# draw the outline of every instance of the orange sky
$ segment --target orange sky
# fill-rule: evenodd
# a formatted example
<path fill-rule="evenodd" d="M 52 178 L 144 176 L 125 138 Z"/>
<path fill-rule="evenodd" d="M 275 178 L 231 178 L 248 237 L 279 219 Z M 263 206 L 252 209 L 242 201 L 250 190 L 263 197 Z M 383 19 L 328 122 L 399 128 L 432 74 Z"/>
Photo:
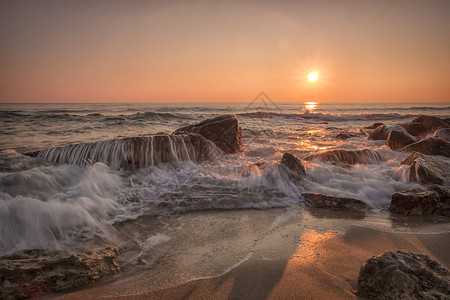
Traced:
<path fill-rule="evenodd" d="M 110 0 L 100 1 L 8 1 L 0 0 L 0 102 L 96 102 L 187 101 L 250 101 L 262 90 L 278 101 L 363 102 L 427 102 L 450 101 L 450 0 L 391 0 L 265 1 L 145 1 L 141 0 L 121 1 Z M 306 75 L 311 71 L 317 71 L 320 77 L 317 83 L 307 84 Z"/>

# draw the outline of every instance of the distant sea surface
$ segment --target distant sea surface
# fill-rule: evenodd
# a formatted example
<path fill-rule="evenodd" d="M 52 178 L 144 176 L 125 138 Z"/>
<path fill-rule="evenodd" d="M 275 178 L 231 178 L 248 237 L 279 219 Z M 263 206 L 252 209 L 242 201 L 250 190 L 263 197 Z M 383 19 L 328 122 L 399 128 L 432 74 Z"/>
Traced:
<path fill-rule="evenodd" d="M 418 186 L 408 181 L 400 162 L 408 154 L 392 151 L 381 141 L 369 141 L 360 130 L 376 122 L 387 124 L 406 123 L 423 114 L 450 118 L 450 103 L 397 104 L 381 103 L 324 104 L 320 103 L 276 103 L 264 100 L 247 103 L 164 103 L 90 104 L 0 104 L 0 254 L 31 248 L 70 248 L 86 240 L 97 238 L 107 241 L 111 240 L 114 227 L 124 222 L 144 215 L 162 218 L 191 211 L 222 209 L 235 210 L 253 208 L 257 209 L 284 208 L 303 205 L 302 192 L 317 192 L 360 199 L 366 202 L 374 212 L 387 211 L 392 192 Z M 245 152 L 234 155 L 224 155 L 213 161 L 197 163 L 187 161 L 146 167 L 133 171 L 111 169 L 104 163 L 89 165 L 57 165 L 43 162 L 21 154 L 31 151 L 72 144 L 157 133 L 170 133 L 180 127 L 223 114 L 235 114 L 242 128 Z M 301 185 L 296 185 L 277 173 L 276 165 L 285 151 L 302 158 L 309 154 L 334 149 L 367 149 L 377 150 L 387 160 L 378 164 L 358 165 L 349 169 L 327 163 L 306 162 L 308 177 Z M 241 176 L 242 169 L 251 164 L 264 161 L 270 164 L 268 168 L 251 176 Z M 355 137 L 345 140 L 335 138 L 341 132 L 355 133 Z"/>

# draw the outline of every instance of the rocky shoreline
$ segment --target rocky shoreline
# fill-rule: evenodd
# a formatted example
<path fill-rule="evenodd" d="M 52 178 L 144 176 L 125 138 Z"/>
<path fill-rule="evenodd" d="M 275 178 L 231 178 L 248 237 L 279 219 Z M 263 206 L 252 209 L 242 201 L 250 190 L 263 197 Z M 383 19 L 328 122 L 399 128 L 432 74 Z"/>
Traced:
<path fill-rule="evenodd" d="M 236 117 L 227 115 L 203 121 L 197 124 L 182 127 L 172 134 L 116 139 L 109 141 L 73 145 L 33 152 L 24 154 L 55 164 L 86 164 L 100 162 L 108 163 L 112 169 L 133 169 L 145 166 L 178 161 L 191 160 L 197 162 L 214 159 L 218 153 L 233 154 L 243 151 L 242 132 Z M 393 194 L 389 210 L 393 214 L 402 216 L 436 214 L 450 218 L 450 192 L 448 185 L 450 170 L 449 164 L 438 156 L 450 157 L 450 147 L 449 136 L 450 120 L 427 116 L 420 116 L 409 123 L 392 126 L 377 124 L 360 130 L 371 140 L 385 140 L 388 147 L 395 151 L 412 153 L 400 164 L 409 167 L 409 180 L 425 186 L 405 191 L 398 191 Z M 94 282 L 104 276 L 110 276 L 119 272 L 120 268 L 114 259 L 120 252 L 119 248 L 109 248 L 66 256 L 62 253 L 41 250 L 28 250 L 0 257 L 0 299 L 18 299 L 39 296 L 49 292 L 67 291 Z M 450 280 L 448 271 L 427 257 L 403 252 L 394 253 L 388 252 L 375 259 L 369 259 L 361 271 L 356 295 L 371 299 L 380 294 L 379 289 L 386 293 L 379 299 L 398 299 L 420 294 L 423 298 L 436 299 L 444 299 L 450 292 Z M 301 184 L 302 180 L 308 176 L 308 170 L 301 161 L 329 162 L 344 168 L 351 168 L 356 164 L 371 164 L 385 161 L 384 157 L 377 151 L 369 149 L 359 150 L 333 150 L 307 156 L 302 159 L 290 153 L 284 153 L 277 166 L 295 184 Z M 371 209 L 361 200 L 317 193 L 303 193 L 305 204 L 314 208 L 356 212 L 362 214 Z M 413 271 L 414 275 L 403 275 L 424 284 L 409 285 L 407 289 L 394 290 L 394 288 L 384 289 L 385 284 L 379 280 L 386 280 L 388 275 L 380 277 L 374 273 L 383 274 L 388 271 L 393 277 L 392 265 L 398 266 L 404 272 L 404 261 L 419 267 L 420 271 Z M 244 168 L 241 172 L 241 176 L 249 176 L 253 173 L 268 168 L 268 162 L 261 162 Z M 424 279 L 416 275 L 428 267 L 427 274 L 435 274 L 436 278 L 429 275 Z M 337 139 L 349 138 L 343 133 Z M 375 272 L 373 266 L 381 269 Z"/>

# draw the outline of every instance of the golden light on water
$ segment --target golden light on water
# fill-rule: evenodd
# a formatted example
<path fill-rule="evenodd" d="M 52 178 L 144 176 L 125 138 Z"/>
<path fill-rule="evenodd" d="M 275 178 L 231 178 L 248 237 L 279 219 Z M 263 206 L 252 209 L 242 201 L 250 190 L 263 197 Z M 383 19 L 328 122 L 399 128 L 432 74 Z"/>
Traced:
<path fill-rule="evenodd" d="M 313 72 L 309 73 L 307 77 L 309 82 L 313 83 L 317 81 L 319 76 L 317 72 Z"/>
<path fill-rule="evenodd" d="M 307 102 L 303 103 L 305 104 L 305 111 L 310 111 L 310 112 L 316 109 L 317 105 L 317 102 Z"/>

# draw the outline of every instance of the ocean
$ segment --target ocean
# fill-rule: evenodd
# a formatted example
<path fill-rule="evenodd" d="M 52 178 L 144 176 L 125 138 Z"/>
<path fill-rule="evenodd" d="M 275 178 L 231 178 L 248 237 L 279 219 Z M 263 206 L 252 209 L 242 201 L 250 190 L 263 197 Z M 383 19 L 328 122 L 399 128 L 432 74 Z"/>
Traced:
<path fill-rule="evenodd" d="M 243 211 L 250 209 L 262 210 L 281 209 L 286 212 L 306 206 L 301 193 L 310 192 L 361 199 L 372 209 L 370 213 L 383 222 L 390 218 L 387 213 L 392 192 L 418 187 L 417 183 L 409 182 L 408 169 L 399 164 L 409 153 L 392 151 L 383 141 L 368 140 L 363 128 L 379 122 L 389 125 L 409 122 L 421 114 L 450 118 L 450 103 L 395 104 L 385 103 L 275 103 L 266 99 L 245 103 L 133 103 L 111 104 L 0 104 L 0 255 L 26 249 L 49 249 L 73 251 L 85 250 L 95 246 L 111 244 L 125 246 L 132 240 L 135 245 L 133 254 L 128 255 L 129 261 L 137 262 L 146 252 L 172 239 L 166 229 L 172 221 L 192 212 L 213 211 Z M 159 133 L 171 133 L 178 128 L 223 114 L 231 114 L 237 117 L 243 132 L 244 152 L 236 154 L 217 154 L 214 158 L 203 162 L 183 161 L 153 165 L 131 170 L 113 168 L 106 163 L 52 164 L 23 154 L 32 151 L 74 144 Z M 308 176 L 298 185 L 282 174 L 277 166 L 283 153 L 289 152 L 301 158 L 311 154 L 334 149 L 374 149 L 384 157 L 384 162 L 357 165 L 347 168 L 329 163 L 304 162 Z M 268 168 L 254 172 L 249 176 L 242 176 L 242 171 L 251 164 L 267 162 Z M 335 137 L 342 132 L 352 133 L 352 137 L 344 140 Z M 179 229 L 189 236 L 190 229 Z M 237 262 L 231 259 L 230 266 Z"/>

